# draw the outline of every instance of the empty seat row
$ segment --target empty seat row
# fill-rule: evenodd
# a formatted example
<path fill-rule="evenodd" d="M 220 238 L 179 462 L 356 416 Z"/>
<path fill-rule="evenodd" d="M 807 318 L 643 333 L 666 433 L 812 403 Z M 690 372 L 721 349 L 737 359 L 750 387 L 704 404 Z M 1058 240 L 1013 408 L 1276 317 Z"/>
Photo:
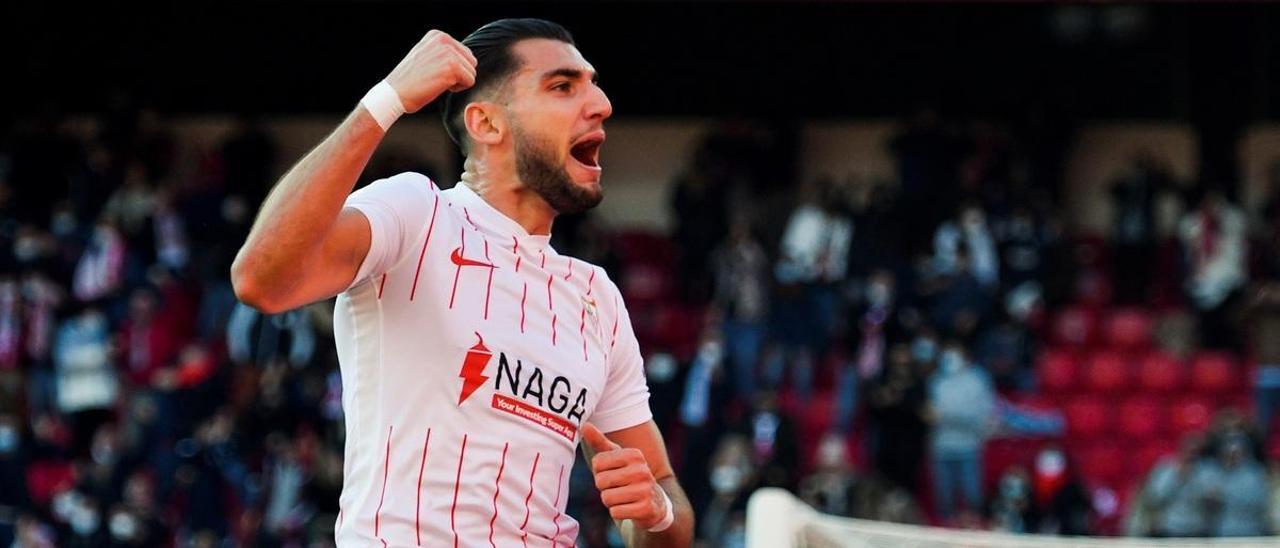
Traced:
<path fill-rule="evenodd" d="M 1078 358 L 1070 352 L 1048 351 L 1041 355 L 1037 366 L 1040 390 L 1047 396 L 1058 397 L 1073 393 L 1091 393 L 1110 394 L 1128 392 L 1146 392 L 1164 394 L 1183 392 L 1196 392 L 1208 395 L 1233 393 L 1242 389 L 1244 377 L 1241 367 L 1231 355 L 1220 353 L 1201 353 L 1185 363 L 1163 352 L 1151 351 L 1132 358 L 1116 352 L 1098 351 Z"/>

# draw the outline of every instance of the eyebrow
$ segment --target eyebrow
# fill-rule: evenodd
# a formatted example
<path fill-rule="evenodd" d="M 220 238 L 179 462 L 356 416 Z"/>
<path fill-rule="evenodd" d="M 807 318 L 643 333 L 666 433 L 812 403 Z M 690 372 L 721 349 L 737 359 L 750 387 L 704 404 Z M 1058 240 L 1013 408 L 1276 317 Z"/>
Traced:
<path fill-rule="evenodd" d="M 559 77 L 565 77 L 574 80 L 580 79 L 586 74 L 590 74 L 590 80 L 594 83 L 598 83 L 599 79 L 599 72 L 591 71 L 584 71 L 579 69 L 567 68 L 560 68 L 545 72 L 540 80 L 544 81 Z"/>

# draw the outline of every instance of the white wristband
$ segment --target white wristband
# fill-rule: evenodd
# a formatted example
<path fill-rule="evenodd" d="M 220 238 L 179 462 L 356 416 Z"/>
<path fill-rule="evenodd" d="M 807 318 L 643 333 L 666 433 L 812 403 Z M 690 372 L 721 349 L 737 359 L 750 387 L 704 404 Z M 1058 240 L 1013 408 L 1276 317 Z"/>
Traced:
<path fill-rule="evenodd" d="M 666 506 L 666 513 L 663 519 L 655 525 L 647 529 L 647 531 L 655 533 L 664 531 L 670 527 L 674 521 L 674 514 L 672 502 L 663 489 L 659 488 L 665 500 Z"/>
<path fill-rule="evenodd" d="M 390 84 L 383 80 L 369 90 L 360 102 L 383 130 L 387 131 L 394 122 L 406 112 L 399 95 Z"/>

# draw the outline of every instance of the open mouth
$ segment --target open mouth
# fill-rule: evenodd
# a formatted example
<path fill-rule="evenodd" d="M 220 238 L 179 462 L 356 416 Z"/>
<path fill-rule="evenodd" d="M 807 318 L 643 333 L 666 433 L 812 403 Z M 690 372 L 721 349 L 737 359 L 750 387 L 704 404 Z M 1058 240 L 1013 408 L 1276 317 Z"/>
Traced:
<path fill-rule="evenodd" d="M 572 145 L 570 153 L 573 158 L 580 163 L 590 168 L 599 168 L 599 151 L 605 139 L 603 132 L 596 132 Z"/>

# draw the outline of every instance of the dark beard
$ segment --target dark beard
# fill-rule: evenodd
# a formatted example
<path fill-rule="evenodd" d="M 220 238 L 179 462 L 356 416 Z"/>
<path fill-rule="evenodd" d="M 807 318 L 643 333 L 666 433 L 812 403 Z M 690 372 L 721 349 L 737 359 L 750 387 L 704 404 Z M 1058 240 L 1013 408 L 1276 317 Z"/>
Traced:
<path fill-rule="evenodd" d="M 517 175 L 525 186 L 538 194 L 557 213 L 566 215 L 584 212 L 598 205 L 603 198 L 603 192 L 598 189 L 584 188 L 574 183 L 564 166 L 555 163 L 553 149 L 547 142 L 527 134 L 513 125 L 513 132 L 516 160 Z"/>

